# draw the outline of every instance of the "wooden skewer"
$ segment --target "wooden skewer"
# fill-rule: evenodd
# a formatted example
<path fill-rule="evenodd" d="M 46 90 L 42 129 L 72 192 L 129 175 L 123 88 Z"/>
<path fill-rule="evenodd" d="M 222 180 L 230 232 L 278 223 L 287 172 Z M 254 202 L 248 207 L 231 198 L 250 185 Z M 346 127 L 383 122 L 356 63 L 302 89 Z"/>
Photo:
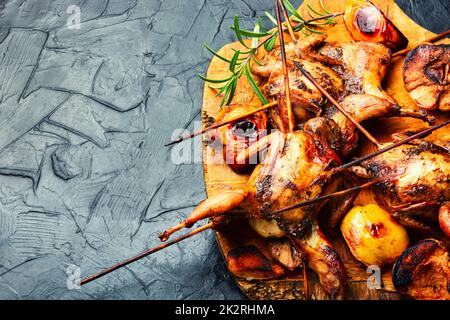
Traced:
<path fill-rule="evenodd" d="M 293 41 L 296 41 L 296 37 L 290 20 L 283 2 L 282 0 L 277 0 L 278 4 L 282 11 L 284 19 L 285 19 L 288 31 L 290 36 Z"/>
<path fill-rule="evenodd" d="M 80 284 L 81 286 L 93 281 L 110 273 L 116 270 L 134 262 L 170 246 L 188 238 L 192 236 L 214 227 L 214 222 L 211 222 L 190 232 L 184 235 L 165 243 L 163 243 L 153 248 L 147 250 L 133 257 L 127 259 L 97 273 L 87 277 L 81 280 Z"/>
<path fill-rule="evenodd" d="M 437 35 L 431 37 L 421 42 L 414 44 L 414 46 L 412 47 L 407 48 L 397 52 L 392 55 L 392 58 L 406 54 L 410 51 L 415 47 L 423 43 L 433 43 L 444 38 L 449 35 L 450 35 L 450 29 L 446 31 Z"/>
<path fill-rule="evenodd" d="M 273 101 L 261 107 L 230 119 L 216 123 L 210 126 L 198 131 L 185 136 L 180 137 L 173 141 L 164 145 L 165 146 L 169 146 L 180 142 L 184 140 L 189 139 L 202 134 L 206 132 L 217 128 L 225 125 L 245 118 L 253 114 L 258 112 L 263 111 L 276 105 L 277 105 L 277 101 Z"/>
<path fill-rule="evenodd" d="M 419 132 L 404 139 L 398 141 L 386 147 L 380 149 L 370 154 L 363 156 L 343 165 L 330 170 L 328 173 L 330 174 L 334 174 L 352 166 L 360 163 L 374 157 L 386 152 L 411 141 L 425 136 L 438 129 L 450 124 L 450 119 L 440 124 L 435 125 Z M 284 208 L 276 211 L 275 210 L 274 214 L 286 211 L 305 206 L 334 197 L 341 196 L 361 190 L 379 182 L 384 179 L 376 179 L 361 185 L 315 198 L 304 201 Z"/>
<path fill-rule="evenodd" d="M 329 199 L 335 197 L 346 195 L 369 187 L 381 181 L 383 179 L 376 179 L 362 185 L 343 190 L 321 196 L 301 202 L 284 208 L 276 211 L 273 213 L 279 213 L 305 206 L 318 202 Z"/>
<path fill-rule="evenodd" d="M 304 292 L 305 300 L 309 300 L 309 287 L 308 280 L 307 265 L 305 260 L 303 258 L 302 264 L 303 262 L 303 282 Z"/>
<path fill-rule="evenodd" d="M 275 0 L 275 9 L 278 26 L 282 61 L 282 68 L 284 76 L 285 89 L 286 101 L 287 116 L 288 120 L 289 132 L 293 132 L 294 130 L 295 122 L 293 113 L 292 109 L 292 105 L 290 96 L 289 75 L 287 66 L 287 62 L 285 48 L 284 36 L 282 28 L 282 23 L 281 19 L 280 10 L 281 5 L 279 0 Z M 283 106 L 279 106 L 280 109 Z"/>
<path fill-rule="evenodd" d="M 416 139 L 424 137 L 428 135 L 434 131 L 447 125 L 450 124 L 450 119 L 439 124 L 430 127 L 412 135 L 406 138 L 399 140 L 396 142 L 367 155 L 363 156 L 331 170 L 334 172 L 338 172 L 360 163 L 397 147 Z"/>
<path fill-rule="evenodd" d="M 310 75 L 308 71 L 306 71 L 298 61 L 293 61 L 296 66 L 310 82 L 312 82 L 315 87 L 342 113 L 362 132 L 365 136 L 379 148 L 381 148 L 381 144 L 359 123 L 334 99 L 314 78 Z"/>

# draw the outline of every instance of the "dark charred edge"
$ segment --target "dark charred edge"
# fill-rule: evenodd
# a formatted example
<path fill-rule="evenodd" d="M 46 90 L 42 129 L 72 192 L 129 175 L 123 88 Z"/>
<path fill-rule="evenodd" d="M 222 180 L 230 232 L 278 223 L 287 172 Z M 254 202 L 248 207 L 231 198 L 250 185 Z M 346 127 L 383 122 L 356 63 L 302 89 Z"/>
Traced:
<path fill-rule="evenodd" d="M 330 298 L 334 300 L 338 298 L 343 297 L 345 288 L 347 284 L 348 280 L 348 275 L 344 265 L 338 253 L 330 246 L 327 245 L 322 248 L 323 253 L 330 268 L 333 274 L 339 281 L 341 285 L 340 288 L 333 288 L 329 290 Z"/>
<path fill-rule="evenodd" d="M 440 247 L 439 243 L 435 240 L 431 239 L 427 239 L 421 241 L 415 245 L 406 249 L 394 264 L 392 272 L 392 279 L 394 286 L 398 289 L 400 289 L 411 284 L 413 280 L 413 275 L 415 270 L 421 263 L 427 259 Z"/>
<path fill-rule="evenodd" d="M 444 50 L 450 49 L 450 44 L 434 44 L 436 45 L 430 44 L 420 44 L 411 50 L 406 57 L 404 61 L 403 70 L 405 70 L 406 65 L 411 62 L 415 62 L 414 61 L 416 57 L 417 51 L 424 49 L 428 49 L 426 48 L 433 49 L 439 48 L 446 49 Z"/>
<path fill-rule="evenodd" d="M 258 267 L 250 269 L 253 270 L 271 272 L 273 271 L 273 262 L 269 259 L 254 245 L 248 246 L 242 246 L 234 248 L 229 251 L 227 255 L 227 261 L 229 262 L 232 260 L 236 261 L 237 265 L 242 268 L 242 270 L 251 270 L 247 268 L 246 268 L 245 264 L 245 260 L 249 259 L 256 260 L 258 263 L 255 265 Z M 239 269 L 235 271 L 240 271 Z"/>

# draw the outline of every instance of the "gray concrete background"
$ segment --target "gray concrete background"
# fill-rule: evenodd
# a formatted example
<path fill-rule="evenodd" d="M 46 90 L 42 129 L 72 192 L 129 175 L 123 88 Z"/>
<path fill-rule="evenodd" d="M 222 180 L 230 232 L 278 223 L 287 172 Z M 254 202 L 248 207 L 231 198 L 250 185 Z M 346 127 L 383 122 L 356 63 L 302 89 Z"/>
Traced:
<path fill-rule="evenodd" d="M 0 0 L 0 299 L 238 299 L 243 298 L 227 272 L 211 232 L 207 232 L 149 258 L 144 259 L 78 290 L 67 290 L 67 280 L 71 265 L 80 266 L 82 277 L 158 243 L 157 233 L 182 218 L 205 196 L 201 164 L 172 164 L 169 149 L 162 147 L 176 128 L 191 128 L 195 119 L 199 121 L 203 82 L 196 76 L 206 70 L 210 56 L 201 46 L 205 42 L 216 48 L 235 40 L 229 28 L 236 13 L 246 24 L 273 7 L 272 0 L 39 0 Z M 449 1 L 403 0 L 398 2 L 405 11 L 419 23 L 436 32 L 449 29 Z M 70 5 L 79 6 L 82 23 L 80 29 L 67 29 L 66 22 L 71 19 Z"/>

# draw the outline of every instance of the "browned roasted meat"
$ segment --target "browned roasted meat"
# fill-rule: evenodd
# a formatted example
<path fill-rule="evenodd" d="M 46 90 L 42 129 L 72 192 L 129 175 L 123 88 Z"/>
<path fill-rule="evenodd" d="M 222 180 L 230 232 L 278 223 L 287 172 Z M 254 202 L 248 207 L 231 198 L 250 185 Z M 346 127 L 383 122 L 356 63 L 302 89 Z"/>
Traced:
<path fill-rule="evenodd" d="M 388 18 L 383 13 L 383 12 L 370 1 L 364 0 L 350 0 L 347 6 L 344 15 L 344 23 L 351 34 L 353 39 L 359 41 L 369 41 L 383 44 L 396 51 L 406 48 L 408 44 L 408 40 Z"/>
<path fill-rule="evenodd" d="M 340 76 L 329 67 L 309 57 L 316 54 L 312 50 L 324 41 L 325 35 L 313 35 L 303 38 L 297 41 L 286 44 L 286 52 L 288 59 L 289 80 L 291 97 L 294 112 L 298 123 L 302 123 L 314 116 L 320 115 L 325 100 L 322 95 L 313 84 L 310 83 L 293 64 L 292 60 L 302 61 L 305 69 L 312 74 L 315 79 L 331 94 L 336 98 L 343 94 L 344 88 L 343 82 Z M 276 46 L 272 51 L 265 55 L 261 65 L 255 63 L 252 67 L 252 72 L 261 77 L 268 79 L 262 88 L 264 94 L 271 100 L 277 99 L 280 95 L 283 96 L 285 91 L 284 76 L 282 72 L 280 47 Z M 271 114 L 276 110 L 270 110 Z M 278 128 L 278 123 L 274 125 Z"/>
<path fill-rule="evenodd" d="M 273 262 L 267 257 L 255 246 L 251 245 L 252 246 L 246 246 L 234 248 L 228 252 L 227 257 L 228 268 L 235 276 L 243 278 L 260 279 L 267 279 L 274 278 L 284 275 L 284 268 Z"/>
<path fill-rule="evenodd" d="M 322 204 L 313 204 L 307 207 L 301 207 L 281 212 L 276 212 L 294 203 L 310 199 L 336 190 L 336 180 L 325 172 L 341 163 L 337 151 L 341 143 L 349 144 L 349 137 L 354 137 L 355 126 L 331 111 L 326 117 L 317 117 L 307 121 L 301 130 L 285 133 L 277 131 L 263 138 L 246 149 L 237 159 L 249 157 L 267 147 L 267 155 L 264 161 L 256 166 L 244 189 L 225 191 L 218 195 L 207 199 L 200 204 L 187 219 L 163 233 L 161 237 L 165 240 L 171 234 L 182 228 L 192 226 L 195 222 L 208 217 L 222 215 L 239 206 L 243 208 L 246 216 L 251 219 L 250 225 L 262 236 L 273 237 L 286 237 L 294 243 L 297 251 L 308 261 L 308 265 L 318 274 L 321 284 L 332 296 L 341 297 L 343 293 L 343 285 L 346 279 L 343 265 L 335 251 L 320 231 L 317 216 Z M 348 112 L 354 114 L 357 122 L 373 117 L 388 115 L 397 109 L 388 103 L 367 103 L 366 99 L 377 102 L 382 99 L 372 96 L 353 95 L 346 98 L 342 103 Z"/>
<path fill-rule="evenodd" d="M 405 60 L 403 68 L 403 76 L 406 89 L 419 107 L 429 110 L 439 109 L 445 111 L 450 110 L 450 45 L 433 45 L 423 44 L 413 49 L 408 55 Z"/>
<path fill-rule="evenodd" d="M 326 43 L 318 47 L 323 39 L 315 37 L 315 41 L 311 41 L 315 46 L 308 46 L 306 50 L 300 53 L 294 50 L 296 43 L 289 43 L 291 56 L 288 55 L 289 80 L 294 111 L 298 123 L 304 122 L 313 116 L 317 116 L 323 108 L 326 100 L 317 88 L 303 76 L 301 72 L 291 63 L 294 59 L 307 71 L 337 100 L 341 100 L 350 94 L 368 94 L 387 101 L 384 103 L 396 104 L 395 100 L 383 90 L 381 84 L 389 68 L 391 51 L 384 45 L 372 42 L 340 43 Z M 276 48 L 268 54 L 268 58 L 262 67 L 254 63 L 253 70 L 254 74 L 268 78 L 262 88 L 265 94 L 272 99 L 283 97 L 284 89 L 284 77 L 281 71 L 281 64 L 279 60 L 280 48 Z"/>
<path fill-rule="evenodd" d="M 398 259 L 393 268 L 392 275 L 394 286 L 401 291 L 416 299 L 427 300 L 450 300 L 450 270 L 449 253 L 440 241 L 432 239 L 428 239 L 420 242 L 406 250 Z"/>
<path fill-rule="evenodd" d="M 403 116 L 401 108 L 396 105 L 389 102 L 388 100 L 380 98 L 376 96 L 367 94 L 351 94 L 344 99 L 341 104 L 352 117 L 359 122 L 376 118 L 394 116 Z M 360 133 L 352 122 L 333 106 L 332 106 L 327 109 L 325 116 L 336 124 L 339 130 L 337 150 L 341 156 L 346 156 L 357 148 Z M 334 150 L 337 147 L 333 146 Z"/>
<path fill-rule="evenodd" d="M 414 144 L 401 146 L 367 161 L 352 170 L 360 177 L 367 178 L 379 178 L 383 180 L 372 187 L 379 202 L 399 220 L 399 222 L 410 228 L 420 231 L 431 231 L 430 226 L 437 225 L 439 207 L 450 200 L 450 153 L 445 149 L 428 141 L 418 140 Z"/>
<path fill-rule="evenodd" d="M 321 55 L 329 58 L 327 63 L 345 80 L 345 87 L 347 94 L 356 93 L 361 93 L 370 94 L 389 101 L 394 104 L 394 100 L 382 89 L 381 84 L 387 72 L 390 62 L 390 50 L 383 45 L 371 42 L 357 42 L 355 43 L 327 43 L 319 51 Z"/>
<path fill-rule="evenodd" d="M 285 52 L 288 59 L 301 58 L 306 54 L 308 54 L 315 48 L 324 42 L 327 37 L 323 34 L 314 34 L 307 36 L 299 34 L 299 39 L 285 44 Z M 274 72 L 280 72 L 282 68 L 280 45 L 276 45 L 270 52 L 265 54 L 261 57 L 259 57 L 261 64 L 254 63 L 251 68 L 253 73 L 263 78 L 267 78 Z"/>

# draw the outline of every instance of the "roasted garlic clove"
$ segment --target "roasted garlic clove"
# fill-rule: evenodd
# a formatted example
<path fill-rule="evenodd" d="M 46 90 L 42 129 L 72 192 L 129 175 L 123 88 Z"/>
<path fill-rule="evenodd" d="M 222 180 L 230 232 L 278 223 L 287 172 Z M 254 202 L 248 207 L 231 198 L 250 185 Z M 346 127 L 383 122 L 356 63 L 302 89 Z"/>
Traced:
<path fill-rule="evenodd" d="M 397 258 L 407 247 L 409 243 L 409 238 L 405 229 L 393 219 L 387 211 L 375 204 L 370 204 L 363 207 L 359 206 L 353 208 L 345 217 L 341 225 L 341 229 L 343 236 L 355 258 L 368 266 L 373 265 L 382 266 L 392 264 Z"/>
<path fill-rule="evenodd" d="M 416 299 L 430 299 L 434 300 L 439 299 L 447 300 L 450 299 L 450 276 L 449 253 L 441 242 L 433 239 L 426 239 L 405 250 L 395 263 L 392 273 L 392 280 L 395 287 L 401 291 Z"/>
<path fill-rule="evenodd" d="M 406 48 L 408 44 L 408 40 L 390 20 L 384 15 L 382 11 L 371 2 L 364 0 L 351 0 L 349 3 L 344 13 L 344 23 L 351 34 L 353 39 L 357 41 L 367 41 L 381 43 L 393 50 L 396 51 Z"/>
<path fill-rule="evenodd" d="M 416 47 L 409 53 L 404 62 L 403 69 L 403 76 L 405 87 L 418 106 L 425 109 L 430 110 L 439 109 L 443 111 L 450 111 L 450 45 L 436 45 L 424 44 Z"/>

